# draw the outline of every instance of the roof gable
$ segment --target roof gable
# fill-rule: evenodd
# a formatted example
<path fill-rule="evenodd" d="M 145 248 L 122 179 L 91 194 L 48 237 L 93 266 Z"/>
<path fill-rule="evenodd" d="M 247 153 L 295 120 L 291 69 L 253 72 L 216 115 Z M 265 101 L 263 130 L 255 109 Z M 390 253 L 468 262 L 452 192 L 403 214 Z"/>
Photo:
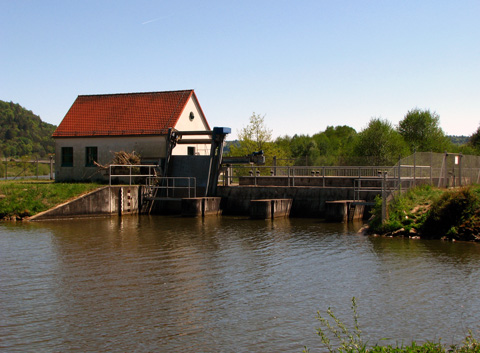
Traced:
<path fill-rule="evenodd" d="M 54 133 L 52 137 L 109 136 L 140 135 L 151 135 L 166 134 L 168 128 L 175 127 L 188 101 L 192 96 L 198 102 L 193 90 L 176 91 L 97 95 L 79 95 Z"/>

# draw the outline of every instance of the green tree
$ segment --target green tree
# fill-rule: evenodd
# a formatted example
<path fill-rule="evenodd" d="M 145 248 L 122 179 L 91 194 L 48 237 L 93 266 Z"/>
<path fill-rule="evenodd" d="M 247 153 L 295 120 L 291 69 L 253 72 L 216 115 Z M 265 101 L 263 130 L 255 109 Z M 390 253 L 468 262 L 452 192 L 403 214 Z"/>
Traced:
<path fill-rule="evenodd" d="M 413 152 L 413 150 L 421 152 L 427 152 L 431 151 L 436 152 L 443 152 L 450 147 L 451 143 L 442 130 L 439 125 L 439 115 L 429 110 L 423 110 L 417 108 L 410 110 L 400 122 L 398 126 L 398 131 L 403 137 Z"/>
<path fill-rule="evenodd" d="M 398 160 L 399 156 L 406 156 L 409 152 L 408 147 L 400 134 L 394 129 L 389 121 L 378 118 L 372 118 L 366 128 L 359 133 L 354 143 L 353 150 L 354 155 L 359 156 L 368 157 L 368 164 L 379 165 L 394 165 Z"/>
<path fill-rule="evenodd" d="M 479 151 L 480 151 L 480 125 L 475 132 L 470 136 L 468 141 L 468 145 Z"/>
<path fill-rule="evenodd" d="M 247 126 L 240 130 L 238 135 L 241 142 L 252 152 L 261 150 L 265 148 L 266 144 L 272 142 L 272 130 L 268 129 L 265 125 L 264 118 L 266 117 L 258 114 L 253 113 Z"/>
<path fill-rule="evenodd" d="M 263 151 L 265 155 L 267 164 L 271 164 L 273 157 L 282 158 L 282 159 L 287 157 L 284 151 L 280 147 L 276 146 L 272 140 L 272 130 L 265 125 L 264 118 L 265 116 L 253 113 L 249 120 L 249 124 L 238 132 L 238 144 L 232 145 L 228 154 L 231 156 L 245 156 L 255 152 Z"/>
<path fill-rule="evenodd" d="M 318 146 L 314 140 L 310 136 L 306 135 L 294 135 L 290 142 L 290 152 L 292 158 L 295 159 L 295 165 L 315 165 L 317 161 L 319 154 Z"/>
<path fill-rule="evenodd" d="M 324 132 L 313 135 L 313 138 L 317 145 L 322 158 L 319 159 L 323 165 L 343 165 L 348 164 L 347 157 L 352 154 L 352 146 L 358 133 L 351 127 L 343 125 L 345 126 L 328 126 Z"/>

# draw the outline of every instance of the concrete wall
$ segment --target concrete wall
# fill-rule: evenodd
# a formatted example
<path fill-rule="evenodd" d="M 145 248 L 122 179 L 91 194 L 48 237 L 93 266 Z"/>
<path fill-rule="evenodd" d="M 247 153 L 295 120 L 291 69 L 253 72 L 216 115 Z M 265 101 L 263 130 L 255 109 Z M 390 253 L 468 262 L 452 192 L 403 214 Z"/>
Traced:
<path fill-rule="evenodd" d="M 327 207 L 326 202 L 336 200 L 352 200 L 353 189 L 347 188 L 265 187 L 219 187 L 217 196 L 222 198 L 220 206 L 224 215 L 235 215 L 250 216 L 250 201 L 261 199 L 292 199 L 290 217 L 302 217 L 325 218 Z M 32 220 L 37 220 L 63 218 L 83 216 L 96 216 L 122 214 L 137 214 L 141 208 L 141 186 L 106 186 L 73 200 L 30 218 Z M 181 199 L 162 201 L 154 204 L 152 214 L 180 214 L 182 210 Z M 218 199 L 212 198 L 214 204 L 204 212 L 209 212 L 210 208 L 215 211 L 217 207 Z M 372 201 L 376 195 L 373 193 L 362 198 L 368 201 Z"/>
<path fill-rule="evenodd" d="M 74 200 L 57 206 L 51 209 L 33 216 L 28 220 L 40 220 L 66 218 L 83 216 L 88 217 L 107 215 L 124 214 L 133 214 L 138 213 L 139 207 L 139 187 L 119 186 L 110 187 L 106 186 L 84 195 Z"/>
<path fill-rule="evenodd" d="M 250 201 L 257 199 L 293 199 L 290 214 L 291 217 L 302 217 L 325 218 L 326 212 L 326 201 L 339 200 L 350 200 L 354 198 L 353 192 L 353 188 L 342 188 L 338 187 L 332 188 L 310 187 L 219 187 L 216 195 L 222 197 L 222 203 L 221 207 L 224 215 L 243 215 L 248 216 L 250 211 Z M 377 193 L 365 193 L 362 197 L 363 200 L 372 201 Z"/>
<path fill-rule="evenodd" d="M 164 158 L 166 153 L 166 140 L 165 136 L 146 136 L 144 137 L 103 137 L 81 138 L 57 138 L 55 141 L 55 177 L 56 181 L 102 181 L 109 180 L 105 177 L 105 173 L 101 173 L 98 167 L 86 167 L 86 147 L 97 147 L 98 157 L 98 162 L 101 166 L 110 164 L 114 156 L 114 152 L 122 151 L 131 152 L 133 151 L 140 156 L 143 162 L 158 162 L 159 158 Z M 73 167 L 62 167 L 61 159 L 62 157 L 62 147 L 73 147 Z"/>

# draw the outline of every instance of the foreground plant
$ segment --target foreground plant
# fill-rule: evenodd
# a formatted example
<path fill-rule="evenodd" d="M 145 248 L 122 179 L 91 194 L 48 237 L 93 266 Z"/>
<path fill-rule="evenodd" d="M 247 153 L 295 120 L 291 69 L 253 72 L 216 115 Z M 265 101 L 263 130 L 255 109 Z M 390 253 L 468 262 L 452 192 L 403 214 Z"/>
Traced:
<path fill-rule="evenodd" d="M 358 321 L 357 306 L 355 297 L 353 296 L 351 310 L 352 308 L 354 322 L 354 326 L 353 330 L 349 330 L 343 322 L 339 320 L 330 308 L 328 308 L 327 313 L 328 317 L 323 316 L 317 311 L 317 319 L 323 325 L 317 329 L 317 333 L 320 337 L 322 342 L 327 348 L 329 352 L 335 352 L 337 351 L 333 346 L 336 340 L 339 345 L 338 350 L 340 352 L 366 352 L 366 345 L 361 338 L 361 332 L 359 328 Z M 334 324 L 331 324 L 328 318 L 329 316 L 333 320 Z"/>
<path fill-rule="evenodd" d="M 317 333 L 320 338 L 323 345 L 330 353 L 422 353 L 480 353 L 480 342 L 473 337 L 472 331 L 469 331 L 469 335 L 465 338 L 462 345 L 451 345 L 448 349 L 439 342 L 432 342 L 428 341 L 421 345 L 419 345 L 414 341 L 408 345 L 403 344 L 394 346 L 390 345 L 384 346 L 377 344 L 371 347 L 367 347 L 367 342 L 364 342 L 361 336 L 362 331 L 360 330 L 358 320 L 357 305 L 355 297 L 353 297 L 351 307 L 353 315 L 353 329 L 349 329 L 333 312 L 329 307 L 327 311 L 327 316 L 322 316 L 318 311 L 316 318 L 322 325 L 317 329 Z M 306 346 L 302 352 L 309 353 L 309 349 Z"/>

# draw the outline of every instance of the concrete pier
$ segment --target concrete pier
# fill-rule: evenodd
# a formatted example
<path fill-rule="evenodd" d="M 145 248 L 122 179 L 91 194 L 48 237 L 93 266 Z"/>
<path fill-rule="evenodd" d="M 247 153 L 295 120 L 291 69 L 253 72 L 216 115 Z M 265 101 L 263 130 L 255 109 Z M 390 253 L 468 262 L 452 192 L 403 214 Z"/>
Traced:
<path fill-rule="evenodd" d="M 255 219 L 273 219 L 279 217 L 289 217 L 292 203 L 292 199 L 262 199 L 258 200 L 250 200 L 250 218 Z"/>
<path fill-rule="evenodd" d="M 183 198 L 181 202 L 181 215 L 187 217 L 204 217 L 210 215 L 218 215 L 221 213 L 220 208 L 221 197 L 200 197 L 198 198 Z"/>
<path fill-rule="evenodd" d="M 325 201 L 326 211 L 325 217 L 327 221 L 334 222 L 344 222 L 356 220 L 361 220 L 363 217 L 364 209 L 365 207 L 364 202 L 356 202 L 353 200 L 336 200 L 334 201 Z"/>

